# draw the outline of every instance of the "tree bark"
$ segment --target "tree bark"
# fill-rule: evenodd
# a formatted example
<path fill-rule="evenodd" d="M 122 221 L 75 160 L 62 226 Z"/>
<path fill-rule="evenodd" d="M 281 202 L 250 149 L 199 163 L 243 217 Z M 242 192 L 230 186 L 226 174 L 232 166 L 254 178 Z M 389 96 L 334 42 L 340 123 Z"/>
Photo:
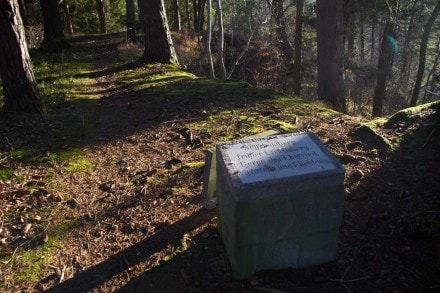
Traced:
<path fill-rule="evenodd" d="M 436 5 L 427 22 L 425 26 L 420 47 L 419 58 L 419 65 L 416 77 L 416 81 L 414 87 L 410 103 L 411 106 L 415 106 L 417 103 L 419 92 L 421 85 L 425 68 L 426 58 L 426 51 L 430 33 L 435 20 L 440 12 L 440 0 L 439 0 Z"/>
<path fill-rule="evenodd" d="M 137 38 L 136 37 L 136 20 L 135 5 L 134 0 L 126 0 L 126 16 L 127 36 L 127 42 L 130 42 L 135 43 Z"/>
<path fill-rule="evenodd" d="M 44 39 L 42 44 L 43 48 L 53 51 L 61 51 L 65 45 L 65 40 L 63 28 L 63 24 L 58 3 L 58 0 L 41 0 L 40 3 L 43 17 L 44 33 Z"/>
<path fill-rule="evenodd" d="M 221 0 L 216 0 L 217 4 L 218 14 L 219 34 L 218 48 L 218 52 L 219 56 L 218 55 L 220 71 L 222 78 L 226 78 L 226 69 L 224 61 L 224 29 L 223 18 L 222 5 Z"/>
<path fill-rule="evenodd" d="M 155 62 L 164 63 L 173 63 L 178 64 L 178 62 L 171 37 L 167 21 L 164 4 L 163 0 L 139 0 L 140 8 L 140 14 L 142 19 L 144 30 L 144 52 L 140 60 L 142 62 L 151 63 Z"/>
<path fill-rule="evenodd" d="M 172 26 L 174 31 L 180 31 L 181 29 L 181 22 L 179 4 L 179 0 L 173 0 L 173 26 Z"/>
<path fill-rule="evenodd" d="M 73 36 L 74 32 L 73 28 L 72 19 L 70 14 L 68 2 L 67 0 L 63 0 L 62 3 L 62 7 L 64 23 L 67 29 L 69 36 Z"/>
<path fill-rule="evenodd" d="M 207 22 L 206 43 L 206 51 L 210 76 L 211 78 L 215 78 L 215 75 L 213 63 L 211 48 L 212 30 L 211 12 L 212 10 L 212 2 L 211 0 L 207 0 Z"/>
<path fill-rule="evenodd" d="M 300 96 L 301 90 L 301 84 L 302 52 L 302 36 L 303 10 L 304 0 L 297 0 L 296 14 L 295 33 L 295 37 L 294 66 L 293 79 L 294 89 L 294 93 L 296 96 Z"/>
<path fill-rule="evenodd" d="M 0 73 L 3 86 L 5 100 L 4 109 L 9 112 L 43 113 L 43 108 L 34 75 L 32 66 L 27 47 L 23 24 L 19 12 L 18 4 L 16 0 L 0 0 L 0 44 Z"/>
<path fill-rule="evenodd" d="M 393 61 L 394 53 L 392 41 L 394 37 L 394 26 L 391 20 L 388 17 L 385 27 L 382 41 L 382 45 L 379 54 L 378 68 L 377 77 L 377 82 L 373 98 L 373 107 L 372 116 L 377 117 L 382 116 L 383 112 L 383 108 L 384 102 L 386 98 L 386 84 L 391 72 Z"/>
<path fill-rule="evenodd" d="M 205 8 L 206 0 L 195 0 L 193 1 L 194 5 L 194 27 L 196 31 L 200 31 L 203 30 L 204 24 L 204 12 Z"/>
<path fill-rule="evenodd" d="M 276 27 L 275 29 L 276 37 L 276 42 L 284 56 L 285 60 L 289 63 L 293 62 L 294 51 L 293 47 L 289 40 L 288 35 L 286 30 L 286 26 L 284 17 L 284 13 L 283 0 L 272 0 L 272 18 Z M 291 66 L 290 67 L 291 70 Z"/>
<path fill-rule="evenodd" d="M 100 33 L 104 33 L 103 34 L 107 33 L 106 17 L 105 12 L 105 8 L 103 0 L 96 0 L 96 5 L 97 13 L 99 18 L 100 28 Z"/>
<path fill-rule="evenodd" d="M 318 99 L 327 102 L 335 109 L 342 112 L 347 112 L 344 91 L 344 82 L 343 78 L 344 68 L 344 57 L 343 52 L 344 48 L 343 39 L 343 31 L 342 0 L 316 0 L 317 18 L 317 32 L 318 54 Z"/>
<path fill-rule="evenodd" d="M 418 1 L 414 1 L 411 11 L 411 16 L 409 22 L 408 27 L 406 31 L 405 37 L 402 48 L 401 63 L 402 64 L 401 68 L 399 81 L 402 86 L 405 86 L 405 89 L 407 89 L 406 85 L 408 84 L 409 76 L 409 57 L 410 49 L 409 47 L 412 35 L 413 28 L 414 24 L 414 20 L 416 12 L 416 6 Z"/>
<path fill-rule="evenodd" d="M 29 26 L 29 23 L 27 15 L 26 6 L 24 0 L 20 0 L 18 1 L 19 5 L 19 9 L 21 18 L 24 26 L 27 27 Z"/>

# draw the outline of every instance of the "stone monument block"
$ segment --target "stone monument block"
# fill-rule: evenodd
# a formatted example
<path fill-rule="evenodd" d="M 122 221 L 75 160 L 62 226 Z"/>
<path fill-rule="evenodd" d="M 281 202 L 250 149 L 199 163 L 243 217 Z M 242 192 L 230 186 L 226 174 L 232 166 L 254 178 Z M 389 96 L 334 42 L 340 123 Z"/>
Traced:
<path fill-rule="evenodd" d="M 218 144 L 216 148 L 217 168 L 216 194 L 218 203 L 218 223 L 235 278 L 245 278 L 260 270 L 266 269 L 299 268 L 325 263 L 335 259 L 336 255 L 343 208 L 344 192 L 344 169 L 315 134 L 308 133 L 278 135 L 261 138 L 235 141 Z"/>

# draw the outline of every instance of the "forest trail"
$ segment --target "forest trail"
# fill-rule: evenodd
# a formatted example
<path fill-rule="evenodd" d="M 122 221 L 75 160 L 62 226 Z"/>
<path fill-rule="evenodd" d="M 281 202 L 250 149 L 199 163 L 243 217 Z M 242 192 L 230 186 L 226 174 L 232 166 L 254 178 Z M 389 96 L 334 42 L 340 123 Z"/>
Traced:
<path fill-rule="evenodd" d="M 213 81 L 197 78 L 164 65 L 136 66 L 132 63 L 121 61 L 120 38 L 115 36 L 78 37 L 72 51 L 86 58 L 94 69 L 85 76 L 96 81 L 90 90 L 99 95 L 92 114 L 96 128 L 82 143 L 80 156 L 93 166 L 85 172 L 72 175 L 62 171 L 62 166 L 55 170 L 56 190 L 64 199 L 50 211 L 44 223 L 48 234 L 62 231 L 55 244 L 59 249 L 51 250 L 41 243 L 42 248 L 50 251 L 48 262 L 43 265 L 36 282 L 12 282 L 15 266 L 2 271 L 11 291 L 28 288 L 38 291 L 63 292 L 75 291 L 120 292 L 205 292 L 209 291 L 244 292 L 267 291 L 279 292 L 358 291 L 419 291 L 440 289 L 440 184 L 438 177 L 440 136 L 438 130 L 429 131 L 420 142 L 414 140 L 415 135 L 427 125 L 439 118 L 438 108 L 420 111 L 392 128 L 377 130 L 390 140 L 398 142 L 393 149 L 387 149 L 352 135 L 361 119 L 330 111 L 315 105 L 277 95 L 270 91 L 257 90 L 244 83 Z M 281 132 L 312 131 L 325 143 L 346 168 L 344 217 L 337 260 L 317 267 L 258 272 L 249 280 L 234 280 L 218 233 L 215 212 L 203 209 L 201 197 L 203 176 L 204 150 L 221 141 L 239 138 L 274 127 Z"/>

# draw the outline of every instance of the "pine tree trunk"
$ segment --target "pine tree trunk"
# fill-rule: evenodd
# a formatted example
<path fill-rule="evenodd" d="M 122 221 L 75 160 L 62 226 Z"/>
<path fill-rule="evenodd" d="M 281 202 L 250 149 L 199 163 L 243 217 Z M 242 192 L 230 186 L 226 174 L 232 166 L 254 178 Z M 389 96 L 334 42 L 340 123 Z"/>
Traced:
<path fill-rule="evenodd" d="M 43 17 L 44 33 L 44 39 L 42 45 L 44 48 L 53 51 L 61 51 L 65 44 L 65 40 L 63 28 L 63 23 L 61 18 L 60 9 L 58 4 L 58 0 L 45 0 L 40 2 Z"/>
<path fill-rule="evenodd" d="M 70 14 L 68 2 L 67 0 L 63 0 L 62 3 L 62 7 L 64 23 L 67 29 L 69 36 L 73 36 L 74 32 L 73 28 L 72 19 Z"/>
<path fill-rule="evenodd" d="M 344 90 L 344 83 L 343 79 L 344 67 L 344 60 L 343 27 L 342 4 L 342 0 L 316 0 L 317 16 L 317 32 L 318 54 L 318 99 L 327 102 L 335 109 L 342 112 L 347 112 Z"/>
<path fill-rule="evenodd" d="M 382 116 L 383 112 L 383 107 L 386 97 L 386 84 L 391 72 L 393 61 L 394 53 L 393 46 L 391 43 L 391 39 L 394 35 L 394 27 L 390 19 L 388 19 L 385 25 L 384 33 L 383 35 L 382 44 L 379 55 L 378 69 L 377 78 L 377 82 L 373 98 L 373 107 L 372 116 L 377 117 Z"/>
<path fill-rule="evenodd" d="M 297 5 L 295 29 L 295 35 L 294 68 L 293 76 L 294 92 L 295 95 L 300 96 L 301 90 L 301 83 L 302 51 L 302 32 L 303 14 L 302 16 L 303 10 L 304 0 L 297 0 Z"/>
<path fill-rule="evenodd" d="M 294 54 L 294 50 L 292 44 L 290 43 L 286 29 L 286 26 L 284 18 L 284 13 L 283 0 L 272 0 L 272 16 L 274 23 L 275 27 L 276 39 L 276 43 L 279 47 L 284 56 L 285 60 L 290 64 L 292 62 Z"/>
<path fill-rule="evenodd" d="M 127 35 L 127 41 L 130 42 L 135 43 L 137 38 L 136 37 L 136 20 L 135 5 L 134 0 L 126 0 L 126 15 Z"/>
<path fill-rule="evenodd" d="M 7 112 L 16 112 L 39 113 L 43 113 L 43 108 L 34 75 L 32 66 L 27 47 L 23 24 L 19 12 L 18 5 L 16 0 L 2 0 L 0 3 L 0 44 L 0 73 L 3 86 L 5 101 L 4 107 Z"/>
<path fill-rule="evenodd" d="M 173 0 L 173 26 L 172 26 L 174 31 L 180 31 L 181 29 L 181 21 L 180 16 L 179 1 L 177 0 Z"/>
<path fill-rule="evenodd" d="M 103 34 L 107 33 L 106 17 L 105 13 L 105 9 L 103 0 L 96 0 L 96 5 L 97 13 L 99 18 L 99 22 L 100 26 L 99 27 L 100 29 L 100 33 L 104 33 Z"/>
<path fill-rule="evenodd" d="M 425 26 L 420 47 L 419 58 L 419 65 L 416 77 L 416 81 L 414 87 L 410 103 L 411 106 L 415 106 L 417 103 L 419 92 L 421 85 L 425 68 L 426 58 L 426 51 L 430 33 L 435 20 L 440 12 L 440 0 L 439 0 L 436 5 Z"/>
<path fill-rule="evenodd" d="M 144 30 L 144 52 L 140 60 L 142 62 L 151 63 L 155 62 L 164 63 L 173 63 L 178 64 L 178 62 L 171 37 L 167 21 L 164 4 L 163 0 L 139 0 L 140 10 L 140 14 L 142 19 Z"/>

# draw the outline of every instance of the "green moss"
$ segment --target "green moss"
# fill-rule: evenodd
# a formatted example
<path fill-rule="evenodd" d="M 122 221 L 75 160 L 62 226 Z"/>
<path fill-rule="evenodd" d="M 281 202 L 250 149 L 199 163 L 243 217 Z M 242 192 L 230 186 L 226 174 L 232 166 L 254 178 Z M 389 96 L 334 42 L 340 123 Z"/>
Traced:
<path fill-rule="evenodd" d="M 14 175 L 14 171 L 12 169 L 0 166 L 0 181 L 7 181 L 11 179 Z"/>
<path fill-rule="evenodd" d="M 66 172 L 72 175 L 77 174 L 88 172 L 92 170 L 93 168 L 92 164 L 91 163 L 87 158 L 81 157 L 71 162 L 64 168 Z"/>
<path fill-rule="evenodd" d="M 19 268 L 16 272 L 15 276 L 16 276 L 18 282 L 23 282 L 32 283 L 40 279 L 43 269 L 46 265 L 50 264 L 50 254 L 54 248 L 50 248 L 46 246 L 38 247 L 37 249 L 25 251 L 14 263 Z"/>
<path fill-rule="evenodd" d="M 386 122 L 386 118 L 380 118 L 364 123 L 360 124 L 359 126 L 355 128 L 352 134 L 353 136 L 362 141 L 375 147 L 383 149 L 395 149 L 397 146 L 387 139 L 387 138 L 380 134 L 380 127 Z"/>
<path fill-rule="evenodd" d="M 269 120 L 268 122 L 270 127 L 281 129 L 282 131 L 289 132 L 293 132 L 297 131 L 297 127 L 293 124 L 277 120 Z"/>
<path fill-rule="evenodd" d="M 399 111 L 390 117 L 388 119 L 384 125 L 385 127 L 390 128 L 397 124 L 401 122 L 406 122 L 410 120 L 412 115 L 413 115 L 427 109 L 432 109 L 440 107 L 440 101 L 437 101 L 429 103 L 420 105 L 413 107 L 407 108 Z"/>

